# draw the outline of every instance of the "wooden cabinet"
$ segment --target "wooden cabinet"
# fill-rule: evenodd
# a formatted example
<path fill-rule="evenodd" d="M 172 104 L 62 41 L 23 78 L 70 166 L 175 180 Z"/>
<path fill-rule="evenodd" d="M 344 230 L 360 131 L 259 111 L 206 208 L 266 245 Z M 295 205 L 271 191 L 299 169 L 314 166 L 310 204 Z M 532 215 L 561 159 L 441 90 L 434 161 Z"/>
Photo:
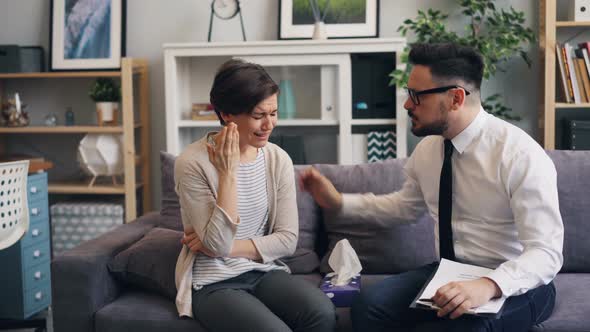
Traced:
<path fill-rule="evenodd" d="M 120 80 L 122 98 L 121 102 L 122 116 L 120 125 L 114 126 L 81 125 L 69 126 L 30 126 L 14 128 L 0 127 L 0 155 L 5 151 L 10 150 L 3 138 L 9 135 L 57 135 L 70 136 L 74 134 L 123 134 L 123 161 L 124 165 L 123 184 L 96 184 L 89 186 L 90 179 L 70 181 L 51 181 L 48 186 L 48 194 L 101 195 L 120 195 L 124 197 L 125 218 L 126 222 L 134 220 L 138 213 L 142 214 L 151 209 L 150 168 L 149 97 L 148 64 L 145 60 L 129 58 L 123 58 L 121 64 L 121 71 L 103 71 L 57 72 L 0 74 L 0 97 L 8 84 L 17 80 L 26 80 L 27 85 L 47 86 L 47 82 L 39 83 L 48 80 L 57 85 L 65 80 L 88 79 L 107 77 Z M 60 150 L 61 146 L 51 146 L 50 149 Z M 141 202 L 138 203 L 138 191 L 141 191 Z M 94 113 L 94 109 L 89 109 L 88 113 Z M 138 205 L 142 206 L 138 211 Z"/>
<path fill-rule="evenodd" d="M 51 302 L 50 243 L 47 173 L 39 173 L 37 174 L 29 175 L 27 185 L 28 193 L 27 197 L 29 212 L 29 228 L 21 240 L 8 248 L 0 251 L 0 264 L 3 268 L 0 278 L 0 319 L 25 319 L 48 307 Z"/>

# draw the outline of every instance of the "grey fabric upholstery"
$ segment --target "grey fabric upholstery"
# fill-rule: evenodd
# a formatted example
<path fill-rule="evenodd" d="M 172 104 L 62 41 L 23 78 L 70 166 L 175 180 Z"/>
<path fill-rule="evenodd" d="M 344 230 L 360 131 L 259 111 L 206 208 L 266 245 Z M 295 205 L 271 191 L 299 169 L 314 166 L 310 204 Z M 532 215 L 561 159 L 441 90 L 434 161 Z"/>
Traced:
<path fill-rule="evenodd" d="M 177 199 L 174 192 L 172 171 L 175 157 L 163 155 L 162 183 L 166 198 L 162 203 L 162 214 L 149 214 L 54 258 L 52 265 L 54 326 L 56 331 L 185 331 L 189 332 L 202 331 L 202 327 L 194 320 L 177 318 L 174 301 L 154 293 L 130 289 L 115 279 L 106 267 L 112 258 L 141 239 L 155 227 L 182 230 Z M 428 262 L 434 259 L 432 219 L 427 215 L 417 222 L 393 227 L 390 221 L 380 224 L 356 220 L 336 220 L 324 215 L 308 194 L 299 192 L 297 197 L 300 222 L 300 237 L 297 251 L 290 262 L 297 277 L 318 285 L 322 276 L 317 272 L 318 256 L 324 259 L 322 271 L 326 271 L 327 247 L 342 237 L 347 237 L 356 249 L 363 263 L 362 287 L 366 287 L 394 274 Z M 590 151 L 549 151 L 557 169 L 560 205 L 565 227 L 564 267 L 556 279 L 557 302 L 552 318 L 531 331 L 571 332 L 590 332 L 590 256 L 590 223 L 586 220 L 590 212 Z M 400 188 L 403 178 L 403 159 L 378 163 L 354 166 L 316 165 L 319 170 L 333 180 L 337 188 L 349 192 L 364 192 L 387 193 Z M 349 308 L 338 308 L 338 331 L 351 331 Z M 429 331 L 432 327 L 427 324 L 417 327 L 416 331 Z M 297 172 L 308 166 L 296 166 Z"/>
<path fill-rule="evenodd" d="M 174 302 L 158 295 L 142 292 L 124 292 L 116 301 L 112 302 L 105 306 L 96 313 L 95 324 L 96 332 L 165 331 L 176 331 L 205 332 L 206 330 L 195 320 L 188 318 L 179 318 Z"/>
<path fill-rule="evenodd" d="M 94 314 L 104 306 L 116 299 L 121 293 L 121 286 L 108 271 L 106 267 L 109 261 L 118 253 L 142 238 L 144 234 L 155 226 L 159 217 L 159 213 L 153 213 L 144 216 L 132 223 L 123 225 L 99 237 L 54 257 L 51 265 L 53 322 L 55 331 L 66 332 L 93 331 L 94 325 Z"/>
<path fill-rule="evenodd" d="M 164 151 L 160 151 L 161 173 L 162 174 L 161 183 L 162 192 L 161 197 L 161 208 L 160 213 L 164 216 L 180 217 L 180 205 L 178 197 L 175 191 L 174 172 L 174 165 L 176 157 L 173 155 Z"/>
<path fill-rule="evenodd" d="M 559 273 L 554 281 L 556 288 L 556 304 L 552 315 L 549 319 L 533 329 L 533 331 L 554 332 L 590 332 L 590 296 L 590 274 L 584 273 Z"/>
<path fill-rule="evenodd" d="M 174 301 L 177 292 L 174 276 L 175 267 L 178 255 L 182 247 L 180 241 L 183 235 L 181 231 L 170 230 L 165 228 L 155 227 L 146 233 L 146 235 L 128 248 L 117 254 L 108 264 L 108 269 L 116 278 L 124 283 L 128 286 L 140 288 L 147 291 L 152 291 L 160 294 Z"/>
<path fill-rule="evenodd" d="M 328 260 L 330 252 L 339 240 L 347 238 L 359 257 L 363 268 L 363 273 L 375 274 L 384 273 L 397 273 L 421 266 L 436 260 L 434 244 L 433 221 L 429 215 L 425 215 L 417 221 L 398 225 L 394 219 L 380 222 L 373 220 L 359 220 L 348 218 L 329 216 L 325 217 L 325 227 L 329 241 L 328 246 L 328 252 L 324 257 L 321 264 L 321 272 L 329 272 Z M 317 165 L 318 170 L 332 181 L 339 191 L 347 193 L 360 193 L 371 192 L 377 194 L 384 194 L 400 190 L 405 179 L 403 170 L 406 159 L 396 159 L 377 163 L 350 166 L 332 165 Z"/>
<path fill-rule="evenodd" d="M 548 151 L 548 154 L 552 159 L 557 169 L 558 189 L 560 208 L 565 230 L 564 239 L 564 265 L 562 269 L 563 272 L 590 272 L 590 245 L 588 245 L 588 239 L 590 239 L 590 224 L 589 220 L 590 212 L 590 152 L 582 151 Z"/>

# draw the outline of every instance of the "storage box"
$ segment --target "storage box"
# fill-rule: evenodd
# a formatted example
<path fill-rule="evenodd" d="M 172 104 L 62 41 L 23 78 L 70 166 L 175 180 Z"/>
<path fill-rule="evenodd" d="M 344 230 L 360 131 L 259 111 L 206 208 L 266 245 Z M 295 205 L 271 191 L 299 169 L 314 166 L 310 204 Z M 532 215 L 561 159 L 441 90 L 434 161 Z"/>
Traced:
<path fill-rule="evenodd" d="M 18 45 L 0 45 L 0 73 L 7 73 L 30 72 L 42 72 L 45 70 L 44 61 L 44 52 L 42 47 L 36 46 L 19 47 Z"/>
<path fill-rule="evenodd" d="M 569 0 L 568 16 L 568 20 L 580 22 L 585 21 L 590 21 L 590 0 Z"/>
<path fill-rule="evenodd" d="M 83 242 L 97 237 L 107 232 L 117 226 L 123 224 L 124 210 L 122 206 L 118 204 L 92 203 L 58 203 L 51 206 L 51 215 L 52 235 L 53 253 L 58 254 L 63 251 L 71 249 Z"/>
<path fill-rule="evenodd" d="M 565 122 L 565 148 L 571 150 L 590 150 L 590 121 L 574 120 L 569 120 Z"/>
<path fill-rule="evenodd" d="M 323 278 L 321 283 L 320 288 L 332 301 L 336 307 L 350 307 L 352 303 L 356 296 L 360 293 L 361 283 L 361 276 L 359 275 L 351 279 L 351 280 L 347 285 L 339 286 L 333 285 L 331 281 L 333 275 L 329 274 Z"/>

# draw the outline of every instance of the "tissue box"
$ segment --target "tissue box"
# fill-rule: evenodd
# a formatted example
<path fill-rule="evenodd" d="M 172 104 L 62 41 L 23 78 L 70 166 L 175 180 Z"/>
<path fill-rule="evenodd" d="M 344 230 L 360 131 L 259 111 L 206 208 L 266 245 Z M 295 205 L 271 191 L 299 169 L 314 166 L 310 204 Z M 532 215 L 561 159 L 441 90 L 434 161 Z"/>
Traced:
<path fill-rule="evenodd" d="M 346 285 L 340 286 L 336 286 L 331 283 L 332 275 L 328 275 L 323 278 L 321 283 L 320 288 L 332 301 L 336 307 L 350 307 L 355 297 L 360 293 L 361 281 L 361 276 L 359 275 L 351 279 L 351 281 Z"/>

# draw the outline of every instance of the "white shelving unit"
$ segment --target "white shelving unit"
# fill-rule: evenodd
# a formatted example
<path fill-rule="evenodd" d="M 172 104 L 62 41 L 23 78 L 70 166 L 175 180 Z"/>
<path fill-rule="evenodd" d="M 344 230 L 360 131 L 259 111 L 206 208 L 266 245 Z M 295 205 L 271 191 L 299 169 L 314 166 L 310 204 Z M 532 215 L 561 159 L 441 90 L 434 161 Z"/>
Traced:
<path fill-rule="evenodd" d="M 192 103 L 209 102 L 209 93 L 216 71 L 222 63 L 232 58 L 239 58 L 262 65 L 278 84 L 287 69 L 294 88 L 297 108 L 296 117 L 292 119 L 279 119 L 276 131 L 284 130 L 304 135 L 306 147 L 322 150 L 322 159 L 309 162 L 330 162 L 344 164 L 360 163 L 366 161 L 366 135 L 352 134 L 354 126 L 391 126 L 397 137 L 397 157 L 407 156 L 407 114 L 403 107 L 405 95 L 398 86 L 396 91 L 395 119 L 352 119 L 352 95 L 351 54 L 362 53 L 390 53 L 398 68 L 402 68 L 400 56 L 406 44 L 405 38 L 345 39 L 318 41 L 313 40 L 216 43 L 164 44 L 166 109 L 167 151 L 178 155 L 187 145 L 203 136 L 206 132 L 219 127 L 218 121 L 195 121 L 188 118 Z M 324 157 L 332 151 L 333 156 Z"/>

